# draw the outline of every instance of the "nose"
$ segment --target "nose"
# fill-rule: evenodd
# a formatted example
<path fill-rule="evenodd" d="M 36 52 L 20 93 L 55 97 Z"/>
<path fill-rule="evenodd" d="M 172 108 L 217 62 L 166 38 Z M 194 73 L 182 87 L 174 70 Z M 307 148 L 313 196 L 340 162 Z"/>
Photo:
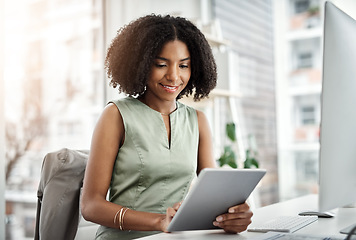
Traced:
<path fill-rule="evenodd" d="M 166 75 L 166 79 L 169 81 L 173 81 L 172 82 L 178 81 L 179 77 L 179 69 L 178 71 L 177 67 L 174 66 L 174 68 L 172 65 L 171 69 L 170 67 Z"/>

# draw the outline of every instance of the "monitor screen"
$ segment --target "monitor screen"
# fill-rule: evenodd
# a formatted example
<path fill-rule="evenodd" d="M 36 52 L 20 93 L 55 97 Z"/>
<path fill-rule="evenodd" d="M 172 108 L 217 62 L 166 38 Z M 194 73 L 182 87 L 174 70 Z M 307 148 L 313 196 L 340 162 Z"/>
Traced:
<path fill-rule="evenodd" d="M 349 16 L 330 2 L 325 2 L 324 40 L 323 48 L 323 73 L 321 103 L 320 151 L 319 180 L 319 211 L 322 212 L 345 206 L 356 202 L 356 21 Z"/>

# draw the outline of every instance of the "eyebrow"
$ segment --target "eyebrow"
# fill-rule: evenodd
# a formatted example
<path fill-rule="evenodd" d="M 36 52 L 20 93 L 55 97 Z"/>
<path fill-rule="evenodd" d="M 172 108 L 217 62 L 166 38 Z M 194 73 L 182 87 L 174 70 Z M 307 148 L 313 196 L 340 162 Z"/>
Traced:
<path fill-rule="evenodd" d="M 165 61 L 169 61 L 169 59 L 162 57 L 157 56 L 156 59 L 164 60 Z M 190 57 L 188 57 L 186 58 L 179 60 L 182 61 L 190 60 Z"/>

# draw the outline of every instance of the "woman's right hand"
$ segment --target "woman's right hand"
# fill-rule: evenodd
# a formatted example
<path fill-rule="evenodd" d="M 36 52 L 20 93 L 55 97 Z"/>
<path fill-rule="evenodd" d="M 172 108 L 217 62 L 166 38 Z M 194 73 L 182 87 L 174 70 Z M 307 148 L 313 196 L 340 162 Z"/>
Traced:
<path fill-rule="evenodd" d="M 162 218 L 161 223 L 161 227 L 162 231 L 168 233 L 167 229 L 168 227 L 168 226 L 172 220 L 182 203 L 183 202 L 180 202 L 175 204 L 171 207 L 167 208 L 165 216 Z"/>

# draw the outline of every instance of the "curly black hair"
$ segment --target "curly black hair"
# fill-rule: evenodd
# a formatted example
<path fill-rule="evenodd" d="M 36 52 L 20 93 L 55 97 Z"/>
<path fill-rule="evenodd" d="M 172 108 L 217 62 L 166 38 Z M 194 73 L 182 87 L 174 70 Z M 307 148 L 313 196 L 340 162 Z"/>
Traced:
<path fill-rule="evenodd" d="M 130 96 L 138 96 L 144 93 L 150 71 L 154 60 L 161 51 L 164 44 L 170 41 L 179 40 L 186 44 L 190 53 L 192 70 L 190 79 L 184 90 L 178 95 L 177 99 L 180 99 L 184 95 L 188 96 L 194 94 L 194 100 L 197 101 L 207 96 L 216 85 L 217 74 L 216 65 L 211 48 L 202 32 L 191 22 L 184 18 L 180 17 L 175 17 L 168 15 L 164 16 L 151 14 L 140 18 L 121 28 L 112 42 L 108 50 L 105 62 L 105 66 L 111 84 L 114 88 L 118 87 L 120 92 L 124 92 Z"/>

